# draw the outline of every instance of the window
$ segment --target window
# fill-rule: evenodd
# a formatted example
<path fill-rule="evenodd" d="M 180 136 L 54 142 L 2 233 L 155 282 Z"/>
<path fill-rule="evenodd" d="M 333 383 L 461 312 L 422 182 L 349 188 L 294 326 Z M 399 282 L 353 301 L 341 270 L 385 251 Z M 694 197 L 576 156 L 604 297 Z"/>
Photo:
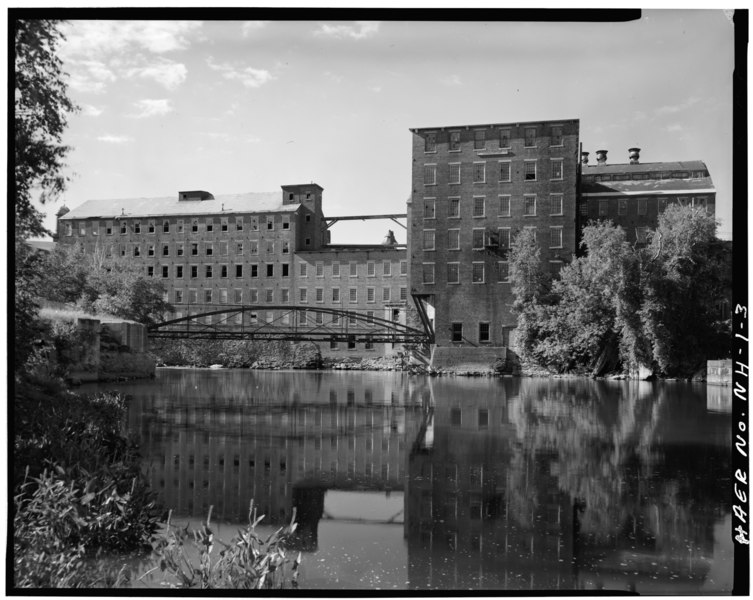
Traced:
<path fill-rule="evenodd" d="M 524 179 L 527 181 L 536 181 L 536 161 L 524 161 Z"/>
<path fill-rule="evenodd" d="M 474 204 L 473 205 L 473 217 L 485 217 L 485 197 L 474 197 L 473 200 Z"/>
<path fill-rule="evenodd" d="M 391 276 L 391 261 L 387 260 L 383 260 L 383 276 Z"/>
<path fill-rule="evenodd" d="M 450 131 L 449 151 L 460 151 L 461 135 L 461 131 Z"/>
<path fill-rule="evenodd" d="M 510 148 L 510 130 L 506 129 L 501 129 L 499 133 L 499 148 Z"/>
<path fill-rule="evenodd" d="M 357 288 L 353 287 L 349 288 L 349 302 L 352 303 L 357 303 Z"/>
<path fill-rule="evenodd" d="M 482 262 L 474 262 L 472 265 L 472 283 L 484 283 L 485 279 L 485 264 Z"/>
<path fill-rule="evenodd" d="M 473 165 L 473 179 L 474 183 L 485 183 L 485 162 L 474 162 Z"/>
<path fill-rule="evenodd" d="M 267 241 L 266 246 L 266 253 L 269 254 L 273 254 L 274 252 L 274 246 L 275 242 L 273 241 Z"/>
<path fill-rule="evenodd" d="M 554 275 L 555 275 L 559 274 L 561 270 L 564 263 L 562 260 L 553 260 L 549 261 L 550 268 L 550 272 Z"/>
<path fill-rule="evenodd" d="M 456 262 L 451 263 L 447 263 L 447 284 L 456 284 L 460 283 L 459 274 L 459 268 L 460 264 Z"/>
<path fill-rule="evenodd" d="M 299 276 L 302 277 L 307 277 L 307 263 L 303 262 L 299 263 Z"/>
<path fill-rule="evenodd" d="M 500 249 L 510 249 L 511 229 L 509 228 L 499 228 L 498 233 L 499 245 Z"/>
<path fill-rule="evenodd" d="M 424 139 L 425 145 L 425 152 L 436 152 L 436 132 L 427 132 Z"/>
<path fill-rule="evenodd" d="M 550 194 L 550 215 L 555 216 L 563 214 L 563 194 Z"/>
<path fill-rule="evenodd" d="M 133 228 L 134 235 L 135 234 L 140 234 L 141 232 L 141 230 L 140 221 L 134 221 Z"/>
<path fill-rule="evenodd" d="M 579 206 L 579 214 L 582 216 L 588 216 L 588 201 L 583 201 Z"/>
<path fill-rule="evenodd" d="M 274 228 L 274 217 L 270 216 L 268 216 L 266 222 L 266 226 L 267 230 L 273 230 Z"/>
<path fill-rule="evenodd" d="M 195 289 L 190 289 L 189 292 L 189 303 L 190 303 L 194 304 L 198 302 L 198 291 Z"/>
<path fill-rule="evenodd" d="M 367 276 L 370 277 L 375 277 L 376 268 L 375 266 L 375 262 L 373 261 L 368 261 L 367 264 Z"/>
<path fill-rule="evenodd" d="M 423 276 L 423 284 L 434 284 L 435 280 L 434 263 L 423 263 L 423 270 L 422 268 Z"/>
<path fill-rule="evenodd" d="M 647 213 L 647 199 L 645 198 L 638 198 L 637 205 L 637 209 L 638 215 L 646 215 Z"/>
<path fill-rule="evenodd" d="M 599 202 L 599 216 L 606 216 L 608 213 L 608 200 L 604 199 L 600 199 Z"/>
<path fill-rule="evenodd" d="M 210 218 L 205 219 L 206 231 L 207 232 L 213 232 L 214 223 L 214 219 L 210 217 Z"/>
<path fill-rule="evenodd" d="M 223 256 L 227 256 L 229 253 L 229 245 L 227 241 L 222 241 L 219 243 L 220 249 L 220 254 Z"/>
<path fill-rule="evenodd" d="M 628 205 L 627 199 L 623 198 L 619 198 L 621 199 L 618 199 L 618 215 L 623 216 L 627 215 L 627 211 Z"/>
<path fill-rule="evenodd" d="M 436 216 L 436 201 L 433 199 L 424 199 L 424 219 L 434 219 Z"/>
<path fill-rule="evenodd" d="M 152 277 L 154 276 L 154 266 L 148 266 L 147 269 L 147 276 Z"/>
<path fill-rule="evenodd" d="M 511 182 L 511 164 L 508 160 L 504 162 L 499 162 L 499 182 Z"/>
<path fill-rule="evenodd" d="M 408 269 L 408 267 L 407 260 L 401 260 L 400 263 L 400 275 L 403 276 L 407 275 Z"/>
<path fill-rule="evenodd" d="M 367 287 L 367 303 L 374 303 L 375 301 L 375 288 L 371 287 Z"/>
<path fill-rule="evenodd" d="M 227 289 L 220 289 L 219 292 L 219 300 L 221 304 L 227 304 L 228 302 L 228 293 Z"/>
<path fill-rule="evenodd" d="M 112 235 L 113 233 L 113 222 L 111 221 L 106 221 L 105 230 L 106 235 Z M 66 235 L 70 235 L 70 233 L 66 233 Z M 68 231 L 68 229 L 65 230 Z M 66 224 L 69 225 L 71 224 Z"/>
<path fill-rule="evenodd" d="M 288 254 L 289 252 L 289 242 L 286 240 L 282 240 L 282 254 Z"/>
<path fill-rule="evenodd" d="M 665 198 L 659 198 L 658 201 L 658 209 L 659 213 L 663 212 L 666 208 L 667 204 L 667 199 Z"/>
<path fill-rule="evenodd" d="M 208 278 L 212 278 L 213 276 L 213 266 L 211 265 L 206 265 L 205 268 L 205 277 Z"/>
<path fill-rule="evenodd" d="M 461 163 L 449 163 L 449 177 L 448 184 L 459 184 L 461 181 Z"/>
<path fill-rule="evenodd" d="M 198 232 L 199 224 L 198 219 L 193 219 L 191 223 L 191 229 L 193 233 L 194 233 Z"/>
<path fill-rule="evenodd" d="M 210 289 L 206 289 L 208 290 L 204 290 L 204 302 L 209 303 L 213 302 L 212 301 L 212 290 Z"/>
<path fill-rule="evenodd" d="M 525 147 L 536 147 L 536 128 L 528 127 L 524 131 L 524 143 Z"/>
<path fill-rule="evenodd" d="M 251 289 L 250 292 L 250 298 L 249 300 L 251 304 L 254 304 L 258 302 L 258 290 L 256 289 Z M 252 323 L 256 322 L 254 313 L 252 314 L 250 318 Z"/>
<path fill-rule="evenodd" d="M 315 301 L 318 303 L 322 303 L 324 300 L 324 292 L 323 288 L 316 288 L 315 291 Z"/>
<path fill-rule="evenodd" d="M 486 141 L 485 130 L 474 130 L 474 149 L 484 149 L 486 146 Z"/>
<path fill-rule="evenodd" d="M 448 218 L 460 218 L 460 198 L 448 198 Z"/>
<path fill-rule="evenodd" d="M 183 243 L 180 243 L 176 244 L 176 256 L 184 256 L 184 245 Z"/>
<path fill-rule="evenodd" d="M 386 287 L 384 288 L 383 289 L 383 302 L 390 302 L 391 296 L 391 289 L 387 287 Z"/>
<path fill-rule="evenodd" d="M 338 262 L 333 262 L 332 265 L 332 276 L 335 277 L 339 278 L 340 276 L 340 263 Z"/>
<path fill-rule="evenodd" d="M 290 266 L 288 263 L 284 263 L 283 265 L 282 263 L 282 277 L 288 277 L 289 275 Z"/>
<path fill-rule="evenodd" d="M 551 131 L 551 146 L 563 146 L 562 126 L 552 126 Z"/>
<path fill-rule="evenodd" d="M 340 289 L 336 287 L 337 288 L 332 288 L 332 300 L 334 303 L 338 303 L 341 301 L 340 298 Z"/>
<path fill-rule="evenodd" d="M 430 165 L 424 165 L 424 185 L 436 185 L 436 167 L 435 163 Z"/>
<path fill-rule="evenodd" d="M 121 221 L 120 230 L 121 235 L 123 235 L 127 234 L 127 224 L 125 221 Z M 70 226 L 71 224 L 69 223 L 68 225 Z"/>
<path fill-rule="evenodd" d="M 357 275 L 357 263 L 355 262 L 350 262 L 349 265 L 349 271 L 350 277 L 356 277 Z"/>
<path fill-rule="evenodd" d="M 704 213 L 709 214 L 708 201 L 707 197 L 703 196 L 698 197 L 692 197 L 692 204 L 694 208 L 702 209 Z"/>
<path fill-rule="evenodd" d="M 406 301 L 407 299 L 407 287 L 401 285 L 400 290 L 400 300 L 402 301 Z"/>
<path fill-rule="evenodd" d="M 170 231 L 170 225 L 169 221 L 165 220 L 164 222 L 163 220 L 163 233 L 169 233 Z"/>
<path fill-rule="evenodd" d="M 563 160 L 551 160 L 551 180 L 563 180 Z"/>
<path fill-rule="evenodd" d="M 266 276 L 269 277 L 273 277 L 274 275 L 274 265 L 272 264 L 267 264 L 266 267 Z"/>
<path fill-rule="evenodd" d="M 256 240 L 250 240 L 249 243 L 249 251 L 250 255 L 258 255 L 258 241 Z"/>
<path fill-rule="evenodd" d="M 183 278 L 183 271 L 184 267 L 181 265 L 177 265 L 176 268 L 176 278 L 181 279 Z"/>
<path fill-rule="evenodd" d="M 213 254 L 213 244 L 211 243 L 206 243 L 205 246 L 205 252 L 206 256 L 212 256 Z"/>
<path fill-rule="evenodd" d="M 435 249 L 435 230 L 424 230 L 423 235 L 423 250 L 431 251 Z"/>
<path fill-rule="evenodd" d="M 235 247 L 235 254 L 238 255 L 243 255 L 243 242 L 236 242 Z"/>
<path fill-rule="evenodd" d="M 258 265 L 256 264 L 252 264 L 250 265 L 251 271 L 250 275 L 253 279 L 258 277 Z"/>
<path fill-rule="evenodd" d="M 503 283 L 509 282 L 509 263 L 501 261 L 497 263 L 498 267 L 498 282 Z"/>
<path fill-rule="evenodd" d="M 290 290 L 286 288 L 282 288 L 281 291 L 281 302 L 284 303 L 289 303 L 290 297 Z"/>
<path fill-rule="evenodd" d="M 536 195 L 525 195 L 524 198 L 524 216 L 536 216 Z"/>
<path fill-rule="evenodd" d="M 302 304 L 307 302 L 307 288 L 299 288 L 299 300 Z"/>
<path fill-rule="evenodd" d="M 162 249 L 162 256 L 169 256 L 169 245 L 167 244 L 163 244 Z"/>
<path fill-rule="evenodd" d="M 481 228 L 474 228 L 472 231 L 472 247 L 474 250 L 483 249 L 484 247 L 485 229 Z"/>
<path fill-rule="evenodd" d="M 510 208 L 510 195 L 499 195 L 499 217 L 511 217 Z"/>
<path fill-rule="evenodd" d="M 243 229 L 243 217 L 236 217 L 235 222 L 235 227 L 236 231 L 242 231 Z"/>
<path fill-rule="evenodd" d="M 190 274 L 190 278 L 194 279 L 198 277 L 198 265 L 191 265 L 190 270 L 191 268 Z"/>
<path fill-rule="evenodd" d="M 462 323 L 455 322 L 451 324 L 451 342 L 463 342 L 463 327 Z M 457 410 L 458 414 L 460 409 L 453 409 L 453 411 Z M 458 418 L 457 420 L 459 425 L 460 418 Z"/>
<path fill-rule="evenodd" d="M 138 245 L 134 245 L 133 252 L 134 257 L 138 257 L 141 255 L 140 246 Z"/>
<path fill-rule="evenodd" d="M 282 229 L 285 230 L 289 230 L 290 228 L 290 222 L 287 220 L 283 220 L 282 223 Z"/>
<path fill-rule="evenodd" d="M 447 246 L 449 250 L 460 250 L 460 229 L 449 229 L 448 232 L 448 246 Z"/>
<path fill-rule="evenodd" d="M 243 265 L 241 264 L 236 264 L 235 267 L 235 277 L 238 278 L 242 278 L 243 276 Z"/>
<path fill-rule="evenodd" d="M 316 277 L 323 277 L 324 275 L 324 267 L 323 262 L 316 262 L 315 265 L 315 269 Z"/>
<path fill-rule="evenodd" d="M 637 243 L 642 244 L 647 244 L 647 227 L 638 227 L 635 229 L 636 235 L 636 239 Z"/>
<path fill-rule="evenodd" d="M 258 231 L 258 217 L 251 217 L 251 230 L 254 231 Z"/>
<path fill-rule="evenodd" d="M 240 289 L 234 289 L 234 295 L 233 299 L 235 304 L 241 304 L 242 302 L 242 290 Z"/>
<path fill-rule="evenodd" d="M 154 256 L 155 256 L 155 247 L 153 244 L 149 244 L 148 246 L 147 244 L 147 255 L 151 257 Z"/>
<path fill-rule="evenodd" d="M 274 290 L 272 289 L 265 289 L 265 299 L 267 303 L 273 303 L 274 301 Z"/>
<path fill-rule="evenodd" d="M 479 323 L 478 336 L 478 343 L 490 343 L 490 323 L 486 322 Z M 488 420 L 488 412 L 487 414 L 487 422 Z"/>
<path fill-rule="evenodd" d="M 550 227 L 550 248 L 562 248 L 562 227 Z"/>

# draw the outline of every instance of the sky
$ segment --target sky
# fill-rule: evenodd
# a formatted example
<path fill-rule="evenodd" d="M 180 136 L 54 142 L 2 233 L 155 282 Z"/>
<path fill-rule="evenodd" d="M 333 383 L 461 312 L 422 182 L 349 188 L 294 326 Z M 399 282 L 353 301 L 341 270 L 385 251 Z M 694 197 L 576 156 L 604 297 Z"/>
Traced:
<path fill-rule="evenodd" d="M 411 128 L 578 118 L 584 151 L 609 150 L 608 162 L 628 162 L 628 147 L 641 147 L 641 162 L 704 160 L 716 186 L 720 238 L 731 239 L 733 24 L 722 10 L 646 10 L 639 21 L 623 23 L 276 21 L 69 21 L 65 28 L 67 39 L 60 51 L 69 80 L 71 98 L 83 109 L 71 117 L 64 141 L 73 147 L 68 161 L 72 182 L 60 201 L 45 206 L 47 227 L 54 230 L 54 214 L 63 203 L 71 209 L 90 199 L 171 196 L 182 190 L 202 189 L 214 194 L 276 191 L 284 184 L 315 182 L 324 187 L 324 215 L 404 213 L 411 188 Z M 405 230 L 391 221 L 341 222 L 332 228 L 332 243 L 380 243 L 389 228 L 405 243 Z"/>

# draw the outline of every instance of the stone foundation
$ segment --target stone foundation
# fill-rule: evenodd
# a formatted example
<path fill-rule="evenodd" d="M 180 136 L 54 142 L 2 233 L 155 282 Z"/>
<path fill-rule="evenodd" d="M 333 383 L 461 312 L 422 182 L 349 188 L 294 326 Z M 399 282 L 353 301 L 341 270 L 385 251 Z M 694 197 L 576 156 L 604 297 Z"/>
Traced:
<path fill-rule="evenodd" d="M 436 346 L 432 349 L 431 369 L 437 372 L 460 374 L 498 374 L 506 372 L 511 372 L 512 360 L 508 360 L 508 348 L 503 346 L 489 347 L 485 346 L 481 347 L 464 346 L 460 347 Z"/>

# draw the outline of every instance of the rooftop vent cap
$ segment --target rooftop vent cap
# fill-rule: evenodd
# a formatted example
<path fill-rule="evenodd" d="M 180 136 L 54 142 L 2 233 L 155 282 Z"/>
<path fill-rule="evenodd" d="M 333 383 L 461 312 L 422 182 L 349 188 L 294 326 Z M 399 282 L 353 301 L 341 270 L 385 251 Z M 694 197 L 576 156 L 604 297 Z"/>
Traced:
<path fill-rule="evenodd" d="M 56 217 L 61 217 L 71 211 L 64 205 L 66 204 L 63 204 L 56 214 Z"/>
<path fill-rule="evenodd" d="M 384 239 L 382 243 L 383 246 L 387 247 L 392 246 L 396 246 L 398 242 L 397 241 L 392 230 L 388 230 L 387 234 Z"/>
<path fill-rule="evenodd" d="M 581 162 L 583 165 L 587 165 L 589 160 L 589 152 L 585 151 L 581 151 Z"/>
<path fill-rule="evenodd" d="M 597 161 L 598 165 L 601 166 L 606 165 L 607 157 L 607 150 L 598 150 L 596 151 Z"/>
<path fill-rule="evenodd" d="M 641 149 L 636 147 L 632 147 L 634 148 L 629 148 L 629 154 L 630 164 L 639 164 L 640 152 Z"/>

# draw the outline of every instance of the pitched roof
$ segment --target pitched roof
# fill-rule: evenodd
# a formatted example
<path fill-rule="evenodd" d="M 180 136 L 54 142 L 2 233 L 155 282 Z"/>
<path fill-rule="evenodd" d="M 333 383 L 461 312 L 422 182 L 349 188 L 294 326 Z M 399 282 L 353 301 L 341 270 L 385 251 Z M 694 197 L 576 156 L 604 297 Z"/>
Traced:
<path fill-rule="evenodd" d="M 694 160 L 692 161 L 658 162 L 652 163 L 635 163 L 637 164 L 623 163 L 607 164 L 603 165 L 593 164 L 583 165 L 582 175 L 588 175 L 633 173 L 650 173 L 668 171 L 707 171 L 706 165 L 701 160 Z"/>
<path fill-rule="evenodd" d="M 131 217 L 152 217 L 186 215 L 231 214 L 236 213 L 295 212 L 301 204 L 289 204 L 283 205 L 281 192 L 255 192 L 239 194 L 220 195 L 208 200 L 189 200 L 179 201 L 177 195 L 168 197 L 149 198 L 112 199 L 88 200 L 60 218 L 64 220 L 96 217 L 102 218 Z"/>
<path fill-rule="evenodd" d="M 713 193 L 715 189 L 710 177 L 683 179 L 639 180 L 619 181 L 581 182 L 581 193 L 586 194 L 615 193 L 635 194 L 668 193 L 672 191 L 684 192 Z"/>

